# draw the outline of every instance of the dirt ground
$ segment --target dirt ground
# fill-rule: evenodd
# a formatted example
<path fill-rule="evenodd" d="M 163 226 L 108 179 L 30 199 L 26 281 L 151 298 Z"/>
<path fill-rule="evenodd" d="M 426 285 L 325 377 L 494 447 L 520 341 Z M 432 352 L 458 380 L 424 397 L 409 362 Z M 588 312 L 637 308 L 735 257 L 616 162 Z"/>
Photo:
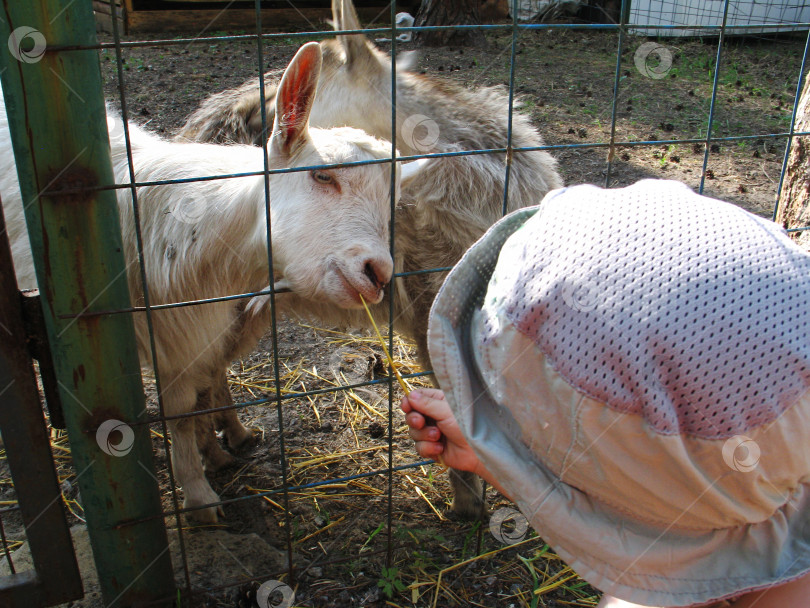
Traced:
<path fill-rule="evenodd" d="M 291 540 L 297 577 L 292 582 L 284 571 L 248 572 L 234 564 L 228 585 L 213 587 L 197 580 L 191 606 L 253 607 L 256 590 L 264 580 L 277 579 L 295 586 L 295 606 L 319 607 L 448 606 L 595 606 L 599 594 L 574 575 L 533 532 L 519 536 L 520 543 L 511 547 L 485 524 L 457 521 L 447 511 L 451 497 L 446 477 L 437 466 L 421 466 L 393 473 L 389 504 L 387 474 L 325 484 L 284 494 L 228 502 L 219 528 L 239 534 L 253 533 L 283 551 Z M 618 39 L 616 32 L 550 30 L 522 32 L 518 40 L 515 75 L 516 109 L 529 115 L 550 146 L 609 142 L 614 108 L 617 143 L 706 138 L 717 39 L 659 39 L 673 63 L 660 79 L 646 76 L 636 67 L 635 54 L 646 38 L 625 38 L 615 105 L 613 97 Z M 764 135 L 788 131 L 805 40 L 792 37 L 730 39 L 723 53 L 712 133 L 716 137 L 758 135 L 749 140 L 711 143 L 704 191 L 769 217 L 774 204 L 786 140 Z M 286 399 L 282 409 L 288 485 L 297 486 L 381 470 L 388 466 L 388 384 Z M 212 41 L 124 49 L 125 90 L 132 119 L 169 136 L 205 96 L 238 85 L 257 74 L 257 42 Z M 323 389 L 386 377 L 379 345 L 368 334 L 280 321 L 277 346 L 280 382 L 285 393 Z M 238 455 L 238 466 L 212 476 L 212 486 L 227 501 L 282 487 L 279 414 L 273 401 L 240 409 L 240 419 L 263 433 L 259 443 Z M 490 34 L 488 49 L 441 48 L 421 50 L 415 68 L 426 75 L 474 87 L 509 84 L 511 33 Z M 702 143 L 618 146 L 610 170 L 610 186 L 625 185 L 644 177 L 676 178 L 698 189 L 704 158 Z M 272 341 L 268 335 L 253 355 L 233 365 L 230 380 L 235 402 L 248 402 L 274 395 Z M 553 150 L 566 183 L 606 184 L 608 148 L 569 147 Z M 419 462 L 399 411 L 393 410 L 393 465 Z M 303 41 L 290 38 L 264 44 L 265 68 L 283 68 Z M 114 50 L 100 51 L 107 99 L 119 99 Z M 165 508 L 171 509 L 164 443 L 155 425 L 154 443 Z M 407 372 L 418 372 L 409 344 L 398 339 L 395 357 Z M 511 504 L 490 489 L 488 499 L 491 513 Z M 72 511 L 82 514 L 74 492 L 66 485 Z M 69 461 L 60 460 L 60 473 L 70 480 Z M 667 67 L 648 56 L 647 69 Z M 400 50 L 414 50 L 412 43 L 399 43 Z M 186 528 L 188 534 L 206 534 L 206 530 Z M 401 394 L 395 384 L 393 404 Z"/>

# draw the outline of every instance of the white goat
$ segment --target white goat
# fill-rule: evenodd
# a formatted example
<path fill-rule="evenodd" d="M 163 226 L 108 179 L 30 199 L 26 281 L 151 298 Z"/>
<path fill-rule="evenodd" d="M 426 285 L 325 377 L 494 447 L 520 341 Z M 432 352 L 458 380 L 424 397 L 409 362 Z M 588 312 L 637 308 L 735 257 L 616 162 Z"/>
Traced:
<path fill-rule="evenodd" d="M 379 164 L 270 175 L 273 273 L 303 301 L 313 301 L 324 307 L 358 308 L 361 294 L 368 302 L 380 302 L 394 266 L 389 251 L 390 193 L 390 164 Z M 263 175 L 212 181 L 141 187 L 138 193 L 146 276 L 152 305 L 258 291 L 269 283 Z M 153 321 L 162 396 L 167 416 L 192 412 L 199 397 L 223 386 L 226 364 L 236 355 L 252 348 L 267 328 L 266 296 L 259 296 L 246 305 L 245 299 L 154 311 Z M 270 169 L 391 158 L 391 145 L 354 128 L 309 129 L 308 122 L 322 62 L 319 44 L 311 42 L 300 49 L 285 72 L 275 99 L 275 120 L 268 148 Z M 253 146 L 169 142 L 132 125 L 130 131 L 136 180 L 142 182 L 256 171 L 264 169 L 263 151 Z M 198 447 L 209 466 L 218 466 L 230 459 L 209 436 L 207 419 L 194 416 L 170 420 L 173 467 L 184 494 L 184 507 L 198 507 L 219 501 L 203 474 Z M 0 118 L 0 186 L 20 288 L 36 286 L 5 111 Z M 118 199 L 132 305 L 143 305 L 143 287 L 138 267 L 132 204 L 129 189 L 120 189 Z M 111 130 L 111 151 L 117 183 L 129 182 L 124 136 Z M 145 314 L 135 314 L 136 337 L 143 364 L 152 364 Z M 231 411 L 224 416 L 228 422 L 228 440 L 234 447 L 252 436 Z M 218 508 L 211 506 L 192 512 L 201 521 L 216 521 Z"/>
<path fill-rule="evenodd" d="M 453 266 L 490 225 L 502 216 L 506 162 L 504 153 L 447 157 L 429 163 L 420 179 L 403 185 L 401 201 L 395 212 L 395 269 L 397 273 Z M 472 90 L 409 72 L 406 61 L 397 61 L 396 86 L 396 147 L 405 155 L 471 150 L 507 148 L 508 97 L 502 90 L 484 86 Z M 313 124 L 324 127 L 350 125 L 385 139 L 391 139 L 391 60 L 362 35 L 351 35 L 321 42 L 325 61 L 311 118 Z M 198 141 L 231 141 L 257 144 L 261 142 L 261 108 L 258 82 L 254 79 L 239 88 L 210 96 L 184 125 L 177 138 Z M 395 281 L 395 328 L 415 339 L 422 365 L 431 367 L 425 341 L 429 308 L 444 278 L 444 273 L 412 275 Z M 539 203 L 549 190 L 563 186 L 553 158 L 543 150 L 512 154 L 507 211 Z M 465 517 L 481 515 L 480 486 L 474 475 L 450 473 L 455 495 L 453 509 Z M 526 116 L 513 113 L 512 147 L 537 147 L 544 142 Z M 361 326 L 369 324 L 361 313 L 292 305 L 296 309 L 318 316 L 327 323 Z M 361 27 L 350 0 L 332 0 L 334 27 L 339 30 L 353 30 Z M 271 115 L 278 74 L 269 73 L 265 90 L 267 115 Z M 388 323 L 388 303 L 372 307 L 379 322 Z"/>

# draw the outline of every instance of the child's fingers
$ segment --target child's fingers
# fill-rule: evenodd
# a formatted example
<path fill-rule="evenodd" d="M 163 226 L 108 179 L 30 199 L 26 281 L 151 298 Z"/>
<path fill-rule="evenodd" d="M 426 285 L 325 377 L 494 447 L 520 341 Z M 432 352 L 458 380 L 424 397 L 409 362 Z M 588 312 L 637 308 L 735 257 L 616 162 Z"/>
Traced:
<path fill-rule="evenodd" d="M 424 417 L 421 413 L 414 411 L 409 412 L 405 417 L 406 422 L 411 429 L 421 429 L 426 426 L 426 421 Z"/>
<path fill-rule="evenodd" d="M 442 435 L 439 429 L 434 426 L 428 426 L 419 429 L 411 427 L 409 430 L 410 437 L 415 441 L 427 441 L 436 442 L 441 440 Z"/>
<path fill-rule="evenodd" d="M 400 408 L 406 414 L 413 409 L 413 407 L 409 399 L 412 394 L 418 401 L 422 397 L 443 401 L 445 400 L 445 396 L 442 390 L 430 388 L 420 388 L 413 391 L 401 399 Z"/>
<path fill-rule="evenodd" d="M 411 391 L 421 394 L 430 399 L 445 401 L 445 395 L 443 391 L 439 389 L 431 388 L 420 388 L 415 391 Z"/>
<path fill-rule="evenodd" d="M 425 416 L 438 421 L 444 420 L 452 416 L 448 403 L 444 400 L 444 393 L 436 389 L 419 389 L 411 392 L 407 397 L 409 406 Z"/>
<path fill-rule="evenodd" d="M 416 441 L 415 446 L 417 451 L 422 457 L 436 459 L 442 454 L 444 447 L 443 443 L 428 441 Z"/>

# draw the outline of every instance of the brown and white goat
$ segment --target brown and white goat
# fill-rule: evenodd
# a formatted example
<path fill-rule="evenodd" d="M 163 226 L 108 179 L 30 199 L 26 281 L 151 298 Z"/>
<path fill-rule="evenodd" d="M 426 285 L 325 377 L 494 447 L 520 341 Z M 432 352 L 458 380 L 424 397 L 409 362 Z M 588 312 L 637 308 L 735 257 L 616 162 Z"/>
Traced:
<path fill-rule="evenodd" d="M 371 302 L 380 302 L 394 267 L 389 251 L 390 197 L 390 163 L 275 174 L 270 174 L 270 222 L 273 250 L 273 276 L 291 289 L 296 298 L 328 308 L 362 308 L 359 295 Z M 237 178 L 140 187 L 138 198 L 145 270 L 151 305 L 217 297 L 262 290 L 269 282 L 264 175 Z M 199 396 L 213 393 L 221 402 L 231 398 L 218 392 L 224 384 L 226 366 L 233 357 L 254 347 L 268 327 L 267 295 L 249 300 L 232 300 L 158 310 L 152 313 L 157 361 L 152 361 L 144 312 L 134 316 L 138 348 L 143 364 L 157 364 L 165 413 L 171 417 L 194 411 Z M 274 100 L 274 124 L 268 147 L 269 168 L 274 169 L 391 158 L 391 145 L 354 128 L 310 129 L 308 123 L 322 62 L 319 44 L 310 42 L 299 50 L 285 72 Z M 131 125 L 130 130 L 134 172 L 139 183 L 203 176 L 264 171 L 264 152 L 253 146 L 171 142 Z M 170 419 L 173 467 L 184 494 L 184 506 L 191 508 L 218 502 L 218 497 L 204 477 L 200 452 L 210 468 L 230 459 L 205 430 L 210 425 L 209 415 Z M 0 117 L 0 189 L 14 253 L 19 288 L 36 287 L 5 111 Z M 144 305 L 144 291 L 139 270 L 134 217 L 129 189 L 119 189 L 118 200 L 132 304 Z M 128 166 L 124 139 L 120 129 L 110 129 L 111 151 L 117 183 L 128 183 Z M 231 411 L 223 415 L 228 422 L 228 440 L 234 447 L 252 436 Z M 212 505 L 192 512 L 198 520 L 216 521 L 218 508 Z"/>
<path fill-rule="evenodd" d="M 403 185 L 402 196 L 395 212 L 394 268 L 397 274 L 451 266 L 503 213 L 506 157 L 503 153 L 446 157 L 429 162 L 419 179 Z M 402 154 L 413 154 L 507 148 L 508 97 L 501 89 L 489 87 L 467 89 L 410 72 L 398 62 L 396 78 L 396 144 Z M 360 128 L 380 138 L 391 139 L 391 60 L 359 33 L 321 42 L 325 63 L 311 117 L 312 124 L 324 127 L 346 125 Z M 210 96 L 183 126 L 177 138 L 198 141 L 230 141 L 259 144 L 262 136 L 261 109 L 258 81 L 252 80 L 241 87 Z M 395 328 L 416 341 L 421 362 L 429 368 L 426 334 L 429 308 L 444 278 L 444 272 L 398 278 L 394 292 Z M 555 161 L 545 150 L 513 153 L 506 212 L 538 203 L 548 191 L 563 186 Z M 482 513 L 479 481 L 471 475 L 452 472 L 455 512 L 472 518 Z M 319 307 L 289 305 L 303 316 L 315 316 L 327 322 L 349 326 L 368 325 L 362 313 Z M 512 147 L 542 147 L 542 138 L 525 115 L 513 113 Z M 350 0 L 332 0 L 334 27 L 339 30 L 361 29 Z M 267 115 L 271 116 L 277 88 L 271 72 L 265 90 Z M 388 323 L 388 305 L 384 303 L 372 308 L 378 321 Z"/>

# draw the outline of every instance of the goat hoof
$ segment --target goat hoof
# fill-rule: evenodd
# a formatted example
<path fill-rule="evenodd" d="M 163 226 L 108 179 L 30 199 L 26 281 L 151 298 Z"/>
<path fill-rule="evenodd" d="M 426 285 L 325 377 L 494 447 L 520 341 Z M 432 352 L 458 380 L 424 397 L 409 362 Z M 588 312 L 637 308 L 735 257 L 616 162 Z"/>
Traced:
<path fill-rule="evenodd" d="M 210 507 L 187 512 L 186 515 L 189 520 L 190 521 L 197 524 L 216 524 L 218 521 L 218 515 L 222 515 L 224 518 L 224 513 L 221 507 Z"/>
<path fill-rule="evenodd" d="M 453 499 L 450 511 L 452 515 L 456 518 L 467 521 L 487 521 L 489 513 L 486 504 L 477 497 L 465 496 L 462 500 L 458 496 Z"/>
<path fill-rule="evenodd" d="M 196 507 L 218 503 L 220 499 L 216 492 L 215 493 L 205 481 L 205 487 L 197 487 L 195 491 L 188 491 L 184 488 L 185 495 L 183 506 L 185 509 L 195 509 L 185 513 L 188 519 L 197 523 L 206 524 L 216 524 L 218 514 L 224 516 L 224 512 L 221 505 L 214 505 L 198 509 L 193 508 Z"/>
<path fill-rule="evenodd" d="M 245 449 L 257 443 L 263 435 L 263 430 L 256 427 L 246 428 L 248 427 L 244 427 L 236 433 L 226 431 L 226 434 L 228 445 L 232 450 L 237 451 Z"/>
<path fill-rule="evenodd" d="M 221 470 L 234 466 L 237 461 L 233 455 L 221 449 L 215 454 L 208 454 L 204 456 L 205 469 L 206 473 L 215 473 Z"/>

